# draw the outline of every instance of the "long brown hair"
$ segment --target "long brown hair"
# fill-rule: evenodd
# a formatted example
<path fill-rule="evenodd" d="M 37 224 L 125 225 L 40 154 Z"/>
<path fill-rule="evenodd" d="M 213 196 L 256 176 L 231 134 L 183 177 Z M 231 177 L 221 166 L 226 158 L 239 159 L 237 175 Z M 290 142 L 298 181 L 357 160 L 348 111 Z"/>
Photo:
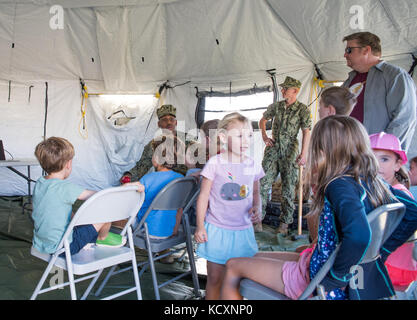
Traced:
<path fill-rule="evenodd" d="M 396 172 L 395 173 L 395 177 L 398 182 L 403 185 L 408 189 L 410 189 L 410 178 L 408 173 L 404 165 L 400 167 L 400 169 Z M 400 155 L 396 154 L 397 158 L 397 161 L 402 161 L 399 156 Z"/>
<path fill-rule="evenodd" d="M 310 215 L 316 215 L 318 217 L 324 206 L 325 191 L 330 182 L 343 176 L 351 176 L 360 184 L 364 181 L 367 185 L 366 192 L 373 206 L 376 207 L 389 202 L 389 199 L 394 197 L 389 190 L 378 176 L 378 162 L 371 149 L 368 135 L 363 125 L 353 118 L 347 116 L 335 115 L 324 118 L 315 125 L 313 130 L 309 147 L 307 166 L 307 175 L 306 179 L 309 185 L 314 185 L 316 192 L 313 198 L 313 206 Z"/>

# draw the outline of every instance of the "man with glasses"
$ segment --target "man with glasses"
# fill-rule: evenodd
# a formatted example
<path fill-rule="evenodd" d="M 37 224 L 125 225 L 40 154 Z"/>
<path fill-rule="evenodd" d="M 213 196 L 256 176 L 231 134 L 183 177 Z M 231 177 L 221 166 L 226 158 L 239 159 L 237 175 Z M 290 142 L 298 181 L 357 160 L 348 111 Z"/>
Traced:
<path fill-rule="evenodd" d="M 411 143 L 416 123 L 416 87 L 414 81 L 405 70 L 381 60 L 381 46 L 379 37 L 369 32 L 359 32 L 344 37 L 343 41 L 347 41 L 344 56 L 349 67 L 353 69 L 348 78 L 341 86 L 350 88 L 352 92 L 358 95 L 357 103 L 350 115 L 363 123 L 369 134 L 384 132 L 393 134 L 400 140 L 403 150 L 407 151 Z"/>
<path fill-rule="evenodd" d="M 282 187 L 280 224 L 276 232 L 286 236 L 288 232 L 288 225 L 293 223 L 293 215 L 295 208 L 294 202 L 295 196 L 295 189 L 298 178 L 298 166 L 304 166 L 310 137 L 311 123 L 311 116 L 309 108 L 296 99 L 301 87 L 301 82 L 291 77 L 286 77 L 284 83 L 280 84 L 282 95 L 284 100 L 271 104 L 264 113 L 259 123 L 263 139 L 266 145 L 262 164 L 265 174 L 261 180 L 262 216 L 264 219 L 269 192 L 279 173 L 281 174 Z M 266 121 L 273 119 L 272 128 L 272 138 L 268 137 L 266 131 Z M 302 133 L 302 144 L 301 153 L 299 153 L 299 149 L 297 136 L 301 127 Z M 259 224 L 255 226 L 255 231 L 261 231 L 263 225 Z"/>

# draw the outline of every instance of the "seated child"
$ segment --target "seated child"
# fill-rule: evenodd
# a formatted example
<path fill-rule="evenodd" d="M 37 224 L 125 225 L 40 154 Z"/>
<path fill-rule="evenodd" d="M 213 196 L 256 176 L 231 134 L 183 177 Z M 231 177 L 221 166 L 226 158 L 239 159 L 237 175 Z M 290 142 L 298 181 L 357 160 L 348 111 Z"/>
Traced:
<path fill-rule="evenodd" d="M 186 165 L 188 169 L 186 176 L 192 176 L 196 177 L 201 178 L 200 173 L 203 168 L 210 158 L 215 155 L 220 153 L 220 141 L 217 134 L 219 119 L 215 119 L 204 122 L 200 129 L 202 133 L 201 137 L 202 143 L 198 144 L 194 144 L 190 145 L 187 149 L 186 156 Z M 195 226 L 196 224 L 196 201 L 190 207 L 188 212 L 190 225 Z M 204 157 L 199 157 L 199 154 L 204 152 Z"/>
<path fill-rule="evenodd" d="M 402 191 L 412 198 L 414 198 L 408 189 L 410 186 L 409 177 L 404 166 L 407 162 L 407 158 L 406 154 L 401 148 L 400 142 L 396 136 L 382 132 L 370 135 L 370 140 L 372 149 L 379 163 L 379 175 L 394 188 Z M 389 255 L 385 263 L 387 269 L 391 280 L 394 286 L 407 286 L 412 282 L 417 280 L 417 263 L 412 257 L 414 244 L 413 242 L 406 242 Z"/>
<path fill-rule="evenodd" d="M 324 118 L 331 115 L 344 115 L 348 116 L 351 112 L 357 101 L 355 96 L 349 89 L 342 87 L 336 87 L 331 87 L 324 90 L 321 95 L 319 105 L 319 115 L 320 119 Z"/>
<path fill-rule="evenodd" d="M 409 238 L 417 228 L 417 203 L 404 193 L 389 186 L 378 176 L 378 163 L 371 149 L 366 129 L 356 119 L 346 116 L 335 115 L 324 118 L 318 122 L 313 129 L 309 147 L 306 180 L 307 185 L 315 185 L 315 195 L 313 199 L 311 215 L 315 216 L 317 229 L 313 238 L 318 238 L 315 247 L 301 253 L 283 252 L 261 252 L 250 258 L 233 258 L 228 260 L 221 293 L 221 299 L 242 299 L 239 290 L 241 278 L 248 278 L 294 299 L 298 299 L 341 241 L 341 245 L 331 269 L 320 283 L 324 288 L 328 300 L 342 299 L 365 300 L 374 300 L 392 296 L 394 292 L 383 264 L 388 252 L 393 252 Z M 366 215 L 380 205 L 396 202 L 401 201 L 406 207 L 405 214 L 399 225 L 388 239 L 384 242 L 380 257 L 367 263 L 361 263 L 372 237 Z M 351 286 L 350 282 L 354 276 L 353 268 L 360 264 L 363 269 L 362 286 Z"/>
<path fill-rule="evenodd" d="M 202 132 L 201 139 L 201 143 L 197 144 L 192 144 L 187 148 L 186 155 L 186 165 L 188 169 L 186 176 L 192 175 L 193 176 L 199 176 L 200 171 L 202 170 L 205 164 L 212 156 L 220 153 L 220 142 L 217 135 L 217 127 L 220 120 L 218 119 L 215 119 L 204 122 L 200 129 Z M 205 154 L 200 156 L 203 151 Z"/>
<path fill-rule="evenodd" d="M 33 245 L 38 251 L 50 254 L 52 254 L 56 251 L 69 224 L 72 217 L 72 206 L 77 199 L 82 200 L 86 200 L 95 193 L 95 191 L 87 190 L 77 185 L 70 183 L 67 179 L 72 170 L 72 160 L 74 156 L 74 149 L 71 143 L 67 139 L 56 137 L 51 137 L 36 146 L 35 155 L 41 165 L 42 169 L 46 171 L 47 175 L 38 179 L 35 186 L 33 194 L 33 210 L 32 217 L 34 221 L 34 228 Z M 75 227 L 70 239 L 70 251 L 72 255 L 77 253 L 89 243 L 95 243 L 98 245 L 112 247 L 119 247 L 124 245 L 126 241 L 125 237 L 109 232 L 111 223 L 99 223 L 92 225 L 81 225 Z M 138 191 L 143 191 L 143 187 L 136 183 L 138 187 Z"/>
<path fill-rule="evenodd" d="M 170 182 L 184 176 L 172 170 L 177 163 L 177 148 L 182 142 L 174 136 L 162 136 L 152 142 L 153 153 L 152 162 L 156 172 L 147 173 L 140 179 L 140 183 L 144 185 L 145 191 L 145 199 L 143 204 L 137 215 L 137 221 L 140 221 L 148 209 L 157 194 Z M 177 233 L 181 221 L 182 209 L 176 210 L 153 210 L 148 216 L 146 220 L 148 227 L 149 233 L 152 238 L 167 238 Z"/>
<path fill-rule="evenodd" d="M 353 109 L 357 101 L 356 97 L 349 89 L 342 87 L 335 86 L 327 88 L 322 92 L 320 96 L 319 107 L 319 115 L 320 119 L 322 119 L 332 115 L 342 115 L 349 116 Z M 317 230 L 317 226 L 315 224 L 315 220 L 313 216 L 309 215 L 306 218 L 310 236 L 315 233 L 310 230 Z M 300 252 L 304 249 L 312 246 L 301 246 L 295 251 Z M 312 245 L 315 245 L 316 239 L 312 239 Z M 311 186 L 312 191 L 314 194 L 314 186 Z"/>

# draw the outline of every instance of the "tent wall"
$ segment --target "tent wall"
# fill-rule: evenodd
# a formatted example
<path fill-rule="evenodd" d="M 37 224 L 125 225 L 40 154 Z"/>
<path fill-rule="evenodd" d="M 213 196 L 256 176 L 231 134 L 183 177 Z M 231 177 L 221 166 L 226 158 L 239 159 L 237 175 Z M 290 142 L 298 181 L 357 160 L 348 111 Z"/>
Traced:
<path fill-rule="evenodd" d="M 140 157 L 144 144 L 152 138 L 157 128 L 155 109 L 162 103 L 171 103 L 177 106 L 180 129 L 187 131 L 195 127 L 196 90 L 237 91 L 272 84 L 267 70 L 275 69 L 278 84 L 282 82 L 288 74 L 304 82 L 299 100 L 311 106 L 313 114 L 317 112 L 318 102 L 312 89 L 317 67 L 326 80 L 345 80 L 349 70 L 343 57 L 344 44 L 341 39 L 346 35 L 358 31 L 352 29 L 352 6 L 359 5 L 364 11 L 364 29 L 378 34 L 382 39 L 383 59 L 409 70 L 413 62 L 411 54 L 417 55 L 417 3 L 412 0 L 391 1 L 357 0 L 330 1 L 314 0 L 98 0 L 74 1 L 56 0 L 0 0 L 0 139 L 4 141 L 6 149 L 16 157 L 32 157 L 36 144 L 43 139 L 44 131 L 46 82 L 48 83 L 48 107 L 46 136 L 58 135 L 68 139 L 75 145 L 76 155 L 71 179 L 87 188 L 98 190 L 116 184 L 121 173 L 131 167 Z M 86 120 L 89 138 L 85 139 L 79 133 L 81 98 L 79 78 L 85 80 L 89 93 L 148 94 L 146 98 L 91 96 L 87 99 Z M 27 191 L 25 181 L 3 168 L 0 172 L 0 194 L 23 194 Z M 125 106 L 135 118 L 122 128 L 115 128 L 106 118 L 121 106 Z M 50 11 L 53 5 L 63 6 L 64 28 L 52 29 L 50 23 L 54 21 L 55 13 Z M 163 90 L 160 100 L 152 97 L 165 82 L 172 88 Z M 417 133 L 408 154 L 417 156 Z M 40 168 L 33 170 L 33 177 L 41 176 Z M 32 85 L 30 103 L 27 98 Z"/>

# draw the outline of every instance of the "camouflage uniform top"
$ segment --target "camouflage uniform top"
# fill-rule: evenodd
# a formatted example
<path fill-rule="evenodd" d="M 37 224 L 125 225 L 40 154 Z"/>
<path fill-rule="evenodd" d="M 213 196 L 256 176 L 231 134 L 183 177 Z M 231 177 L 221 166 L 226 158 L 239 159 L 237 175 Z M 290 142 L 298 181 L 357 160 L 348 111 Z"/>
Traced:
<path fill-rule="evenodd" d="M 142 155 L 140 159 L 136 164 L 130 171 L 132 175 L 132 181 L 137 181 L 141 179 L 149 170 L 149 169 L 153 167 L 152 162 L 153 151 L 152 146 L 152 139 L 144 148 Z M 177 164 L 173 169 L 173 171 L 177 172 L 185 176 L 188 169 L 184 164 Z M 186 149 L 191 144 L 196 141 L 189 141 L 185 140 Z M 178 132 L 179 137 L 185 137 L 185 133 Z"/>
<path fill-rule="evenodd" d="M 272 136 L 275 141 L 275 146 L 278 150 L 281 157 L 298 154 L 298 141 L 297 137 L 300 127 L 302 130 L 307 129 L 311 129 L 312 124 L 311 115 L 308 107 L 299 101 L 295 102 L 287 107 L 284 100 L 271 104 L 263 114 L 264 119 L 269 120 L 273 119 L 272 130 Z"/>

